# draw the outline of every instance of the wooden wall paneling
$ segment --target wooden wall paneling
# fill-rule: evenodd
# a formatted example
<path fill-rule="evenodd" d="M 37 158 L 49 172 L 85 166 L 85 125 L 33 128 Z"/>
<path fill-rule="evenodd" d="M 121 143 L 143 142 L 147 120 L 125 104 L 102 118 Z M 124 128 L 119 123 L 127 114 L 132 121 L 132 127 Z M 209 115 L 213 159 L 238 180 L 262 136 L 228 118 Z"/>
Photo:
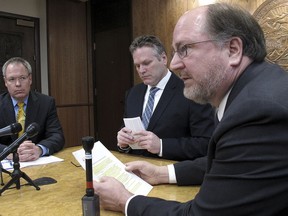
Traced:
<path fill-rule="evenodd" d="M 188 0 L 165 0 L 167 1 L 159 0 L 132 0 L 132 31 L 133 39 L 138 36 L 145 34 L 151 34 L 157 36 L 162 41 L 165 46 L 167 52 L 168 58 L 170 58 L 172 37 L 173 30 L 176 23 L 180 15 L 184 13 L 188 8 Z M 134 68 L 134 83 L 138 83 L 141 82 Z"/>
<path fill-rule="evenodd" d="M 176 1 L 171 0 L 167 1 L 166 9 L 167 13 L 167 18 L 166 22 L 167 28 L 166 27 L 165 37 L 168 38 L 162 42 L 165 44 L 167 53 L 168 55 L 169 63 L 171 60 L 172 47 L 173 31 L 175 26 L 178 20 L 182 14 L 192 8 L 195 3 L 196 0 L 182 0 Z"/>
<path fill-rule="evenodd" d="M 87 79 L 88 77 L 87 83 L 88 97 L 89 117 L 88 122 L 89 120 L 89 133 L 85 135 L 89 135 L 95 137 L 95 125 L 94 116 L 95 118 L 94 111 L 94 92 L 93 75 L 93 71 L 92 67 L 93 61 L 92 54 L 93 50 L 92 37 L 92 27 L 91 16 L 92 18 L 91 9 L 91 4 L 86 4 L 87 8 L 86 9 L 87 16 L 86 14 L 86 25 L 87 31 L 86 35 L 87 51 Z"/>
<path fill-rule="evenodd" d="M 58 115 L 62 125 L 64 133 L 65 139 L 65 147 L 76 146 L 78 145 L 82 145 L 81 140 L 81 138 L 90 134 L 89 128 L 87 124 L 90 120 L 89 109 L 87 106 L 79 106 L 77 107 L 61 107 L 57 108 Z"/>
<path fill-rule="evenodd" d="M 59 117 L 65 134 L 66 146 L 81 145 L 81 139 L 83 136 L 94 135 L 93 101 L 93 84 L 90 53 L 92 49 L 87 47 L 91 39 L 89 32 L 89 25 L 92 25 L 87 18 L 87 3 L 67 0 L 47 0 L 47 15 L 48 37 L 48 53 L 49 87 L 50 95 L 56 99 L 56 104 Z"/>
<path fill-rule="evenodd" d="M 237 4 L 249 11 L 251 14 L 266 0 L 252 0 L 254 1 L 248 0 L 219 0 L 215 2 L 225 2 L 233 4 Z"/>
<path fill-rule="evenodd" d="M 48 0 L 49 4 L 48 10 L 49 34 L 48 38 L 49 48 L 49 78 L 50 82 L 49 89 L 51 95 L 56 98 L 58 105 L 77 104 L 82 103 L 88 103 L 87 72 L 87 46 L 86 42 L 87 38 L 86 31 L 86 11 L 85 4 L 66 0 Z"/>

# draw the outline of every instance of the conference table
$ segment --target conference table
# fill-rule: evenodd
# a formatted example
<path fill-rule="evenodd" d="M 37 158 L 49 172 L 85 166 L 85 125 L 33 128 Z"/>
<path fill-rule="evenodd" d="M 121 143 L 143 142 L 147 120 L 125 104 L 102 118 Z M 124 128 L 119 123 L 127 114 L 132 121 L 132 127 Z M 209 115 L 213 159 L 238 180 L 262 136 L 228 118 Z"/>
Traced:
<path fill-rule="evenodd" d="M 25 173 L 33 180 L 44 177 L 49 177 L 54 179 L 58 182 L 40 186 L 40 190 L 36 190 L 36 188 L 29 185 L 24 185 L 28 182 L 21 177 L 21 185 L 20 189 L 12 188 L 12 186 L 8 189 L 4 191 L 0 197 L 0 216 L 15 216 L 19 215 L 36 216 L 47 216 L 51 215 L 56 216 L 67 216 L 65 215 L 74 216 L 82 215 L 82 198 L 85 194 L 86 182 L 86 175 L 84 170 L 79 164 L 71 152 L 73 152 L 82 148 L 82 146 L 68 147 L 54 155 L 55 156 L 65 160 L 64 161 L 22 168 L 21 171 Z M 181 186 L 165 184 L 154 186 L 148 196 L 161 198 L 169 200 L 176 200 L 182 202 L 188 201 L 196 195 L 200 188 L 196 186 Z M 113 151 L 111 151 L 113 155 L 117 157 L 120 161 L 124 163 L 137 160 L 144 160 L 157 165 L 167 165 L 173 163 L 174 161 L 156 158 L 147 158 L 125 154 Z M 100 207 L 100 216 L 114 216 L 123 215 L 123 213 L 108 211 Z M 4 183 L 8 183 L 11 178 L 8 174 L 4 173 L 3 174 Z"/>

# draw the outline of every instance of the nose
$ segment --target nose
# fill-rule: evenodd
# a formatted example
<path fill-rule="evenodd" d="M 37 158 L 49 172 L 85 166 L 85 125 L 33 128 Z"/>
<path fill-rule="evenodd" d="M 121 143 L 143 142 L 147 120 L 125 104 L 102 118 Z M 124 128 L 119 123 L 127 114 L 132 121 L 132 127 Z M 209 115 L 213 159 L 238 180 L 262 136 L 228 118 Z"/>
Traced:
<path fill-rule="evenodd" d="M 21 84 L 20 80 L 17 78 L 15 80 L 15 84 L 16 86 L 20 86 Z"/>
<path fill-rule="evenodd" d="M 144 73 L 146 71 L 146 67 L 142 65 L 140 65 L 138 69 L 139 73 Z"/>
<path fill-rule="evenodd" d="M 183 62 L 182 61 L 176 53 L 175 53 L 172 58 L 171 62 L 170 63 L 170 69 L 176 71 L 183 68 L 184 66 Z"/>

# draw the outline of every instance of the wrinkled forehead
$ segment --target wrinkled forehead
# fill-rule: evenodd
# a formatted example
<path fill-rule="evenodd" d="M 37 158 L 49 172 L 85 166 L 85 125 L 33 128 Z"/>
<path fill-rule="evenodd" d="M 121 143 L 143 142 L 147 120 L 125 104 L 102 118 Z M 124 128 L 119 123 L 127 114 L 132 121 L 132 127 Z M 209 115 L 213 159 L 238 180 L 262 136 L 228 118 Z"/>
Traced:
<path fill-rule="evenodd" d="M 201 40 L 205 34 L 206 7 L 200 7 L 186 12 L 182 15 L 175 26 L 173 34 L 173 40 L 172 45 L 177 47 L 179 44 L 184 42 Z"/>

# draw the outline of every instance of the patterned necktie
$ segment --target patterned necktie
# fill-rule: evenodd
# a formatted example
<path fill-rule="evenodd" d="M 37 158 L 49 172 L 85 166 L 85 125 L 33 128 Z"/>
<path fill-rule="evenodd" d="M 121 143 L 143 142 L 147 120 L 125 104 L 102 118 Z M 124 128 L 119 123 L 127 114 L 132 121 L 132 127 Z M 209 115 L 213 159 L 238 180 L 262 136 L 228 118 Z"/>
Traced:
<path fill-rule="evenodd" d="M 17 118 L 17 122 L 21 124 L 22 128 L 22 130 L 18 133 L 18 137 L 19 137 L 23 134 L 25 125 L 25 118 L 24 103 L 22 102 L 18 102 L 18 109 Z"/>
<path fill-rule="evenodd" d="M 145 129 L 147 129 L 149 122 L 153 112 L 154 102 L 154 100 L 156 92 L 160 89 L 156 87 L 152 87 L 150 90 L 150 92 L 147 104 L 146 105 L 144 112 L 142 116 L 142 121 Z"/>

